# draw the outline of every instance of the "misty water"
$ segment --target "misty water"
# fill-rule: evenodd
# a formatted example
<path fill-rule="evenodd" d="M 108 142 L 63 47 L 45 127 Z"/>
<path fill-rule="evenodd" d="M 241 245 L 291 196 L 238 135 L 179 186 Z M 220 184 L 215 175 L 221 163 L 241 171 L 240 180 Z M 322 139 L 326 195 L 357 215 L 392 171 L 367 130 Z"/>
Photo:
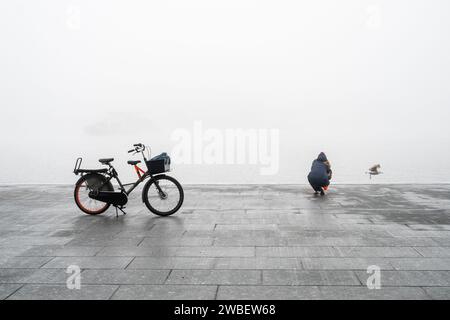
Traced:
<path fill-rule="evenodd" d="M 9 28 L 1 28 L 0 61 L 0 151 L 0 183 L 73 183 L 76 179 L 72 172 L 76 157 L 82 156 L 86 167 L 99 167 L 98 158 L 111 156 L 124 181 L 135 180 L 132 169 L 125 162 L 131 158 L 126 152 L 134 142 L 142 142 L 151 146 L 153 155 L 166 151 L 173 157 L 172 174 L 183 183 L 305 183 L 312 160 L 322 151 L 327 153 L 334 171 L 333 183 L 450 183 L 450 126 L 450 25 L 448 1 L 358 1 L 282 2 L 239 0 L 213 2 L 199 1 L 142 2 L 139 6 L 117 1 L 81 1 L 74 3 L 47 0 L 33 3 L 23 1 L 5 2 L 0 5 L 0 18 Z M 261 174 L 262 163 L 215 164 L 203 151 L 215 140 L 207 134 L 194 142 L 201 146 L 197 163 L 184 164 L 176 150 L 181 142 L 173 137 L 180 131 L 193 133 L 197 122 L 216 137 L 230 130 L 278 131 L 277 151 L 265 153 L 277 170 L 269 175 Z M 366 172 L 369 167 L 381 163 L 383 174 L 370 180 Z M 229 152 L 218 143 L 214 150 L 226 156 Z M 250 153 L 252 143 L 243 149 Z"/>

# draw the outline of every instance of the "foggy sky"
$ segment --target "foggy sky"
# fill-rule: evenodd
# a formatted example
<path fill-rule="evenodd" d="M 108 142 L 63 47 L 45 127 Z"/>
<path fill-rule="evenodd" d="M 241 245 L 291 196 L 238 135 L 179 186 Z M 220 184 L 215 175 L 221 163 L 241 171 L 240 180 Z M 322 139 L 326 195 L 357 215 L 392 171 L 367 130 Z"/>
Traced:
<path fill-rule="evenodd" d="M 327 153 L 333 166 L 337 183 L 397 183 L 410 182 L 427 183 L 450 182 L 450 89 L 450 3 L 444 0 L 336 1 L 329 0 L 307 1 L 228 0 L 114 1 L 22 1 L 0 2 L 0 151 L 0 183 L 74 183 L 76 177 L 71 173 L 76 157 L 83 156 L 85 166 L 98 167 L 97 158 L 113 156 L 117 159 L 114 163 L 124 180 L 130 180 L 133 172 L 125 162 L 131 158 L 126 152 L 134 142 L 142 142 L 151 145 L 153 154 L 172 150 L 175 142 L 171 140 L 173 132 L 180 129 L 193 130 L 195 121 L 201 121 L 204 127 L 222 131 L 229 129 L 278 129 L 280 134 L 279 174 L 269 176 L 261 176 L 257 165 L 173 165 L 173 174 L 184 183 L 304 183 L 312 160 L 321 150 Z M 384 174 L 370 181 L 364 173 L 374 163 L 381 163 Z"/>

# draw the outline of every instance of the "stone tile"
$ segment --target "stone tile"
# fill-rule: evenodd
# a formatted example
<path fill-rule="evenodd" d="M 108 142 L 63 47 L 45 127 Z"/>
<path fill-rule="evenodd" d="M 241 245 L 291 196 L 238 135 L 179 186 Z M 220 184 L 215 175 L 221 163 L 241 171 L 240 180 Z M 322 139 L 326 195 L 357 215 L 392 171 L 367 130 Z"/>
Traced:
<path fill-rule="evenodd" d="M 353 272 L 349 271 L 332 271 L 288 270 L 263 270 L 263 285 L 283 285 L 322 286 L 331 285 L 350 286 L 354 285 L 358 286 L 362 284 L 361 283 Z"/>
<path fill-rule="evenodd" d="M 42 266 L 52 259 L 48 257 L 9 257 L 4 259 L 0 257 L 0 268 L 38 268 Z"/>
<path fill-rule="evenodd" d="M 203 246 L 199 247 L 189 246 L 185 247 L 169 246 L 170 247 L 162 246 L 157 247 L 155 246 L 140 246 L 138 247 L 107 247 L 100 251 L 96 256 L 125 256 L 148 257 L 168 257 L 172 256 L 185 257 L 251 257 L 255 256 L 255 247 L 233 247 Z"/>
<path fill-rule="evenodd" d="M 410 247 L 335 247 L 340 257 L 356 257 L 360 258 L 379 257 L 420 257 L 420 255 L 417 251 Z"/>
<path fill-rule="evenodd" d="M 144 238 L 143 237 L 139 238 L 124 238 L 102 239 L 86 239 L 82 238 L 73 240 L 68 243 L 67 246 L 77 246 L 75 247 L 84 246 L 102 247 L 111 246 L 136 246 L 143 242 Z"/>
<path fill-rule="evenodd" d="M 389 259 L 390 264 L 397 270 L 450 270 L 450 258 L 401 258 L 397 259 Z"/>
<path fill-rule="evenodd" d="M 414 247 L 420 247 L 437 246 L 441 246 L 434 238 L 418 237 L 406 237 L 404 238 L 394 237 L 391 238 L 383 238 L 373 239 L 370 244 L 367 244 L 367 246 L 386 246 L 393 247 L 391 246 L 409 247 L 407 246 Z"/>
<path fill-rule="evenodd" d="M 373 289 L 371 290 L 366 287 L 362 287 L 346 286 L 342 287 L 336 286 L 323 286 L 319 287 L 321 298 L 327 300 L 428 300 L 430 298 L 422 288 L 414 287 L 386 287 L 379 289 Z"/>
<path fill-rule="evenodd" d="M 176 253 L 177 256 L 184 256 L 189 257 L 187 256 L 208 257 L 255 257 L 255 247 L 225 247 L 215 246 L 213 247 L 183 247 L 177 248 Z"/>
<path fill-rule="evenodd" d="M 169 247 L 163 246 L 150 246 L 128 247 L 117 247 L 105 247 L 99 252 L 98 252 L 96 256 L 115 257 L 155 257 L 174 256 L 176 255 L 176 251 L 178 247 L 174 247 L 170 246 Z"/>
<path fill-rule="evenodd" d="M 215 262 L 215 258 L 202 258 L 198 257 L 194 258 L 190 257 L 136 257 L 126 269 L 189 269 L 213 269 Z"/>
<path fill-rule="evenodd" d="M 82 269 L 123 269 L 134 259 L 130 257 L 56 257 L 43 266 L 43 268 L 66 268 L 71 265 L 75 265 L 80 267 Z"/>
<path fill-rule="evenodd" d="M 25 283 L 25 279 L 37 269 L 22 269 L 14 268 L 12 269 L 0 269 L 0 283 Z"/>
<path fill-rule="evenodd" d="M 287 246 L 287 239 L 279 237 L 239 237 L 217 237 L 214 241 L 214 246 Z"/>
<path fill-rule="evenodd" d="M 18 256 L 30 249 L 30 246 L 24 246 L 20 247 L 12 246 L 1 246 L 0 249 L 0 257 L 11 257 Z M 1 238 L 1 234 L 0 236 Z"/>
<path fill-rule="evenodd" d="M 171 230 L 161 230 L 157 231 L 147 230 L 125 230 L 120 232 L 116 235 L 113 237 L 117 239 L 124 238 L 138 238 L 142 239 L 146 237 L 159 237 L 163 238 L 163 237 L 167 238 L 174 237 L 181 237 L 186 231 L 185 229 L 179 228 L 181 229 Z"/>
<path fill-rule="evenodd" d="M 249 230 L 245 231 L 245 233 L 240 230 L 233 230 L 221 231 L 217 230 L 209 231 L 191 231 L 187 230 L 183 235 L 185 237 L 208 237 L 212 238 L 225 239 L 236 238 L 245 240 L 251 238 L 259 238 L 257 239 L 266 238 L 282 238 L 279 231 L 267 230 Z"/>
<path fill-rule="evenodd" d="M 213 285 L 254 285 L 261 284 L 261 271 L 249 270 L 173 270 L 166 282 L 168 284 L 190 284 Z"/>
<path fill-rule="evenodd" d="M 186 221 L 179 225 L 171 225 L 167 226 L 167 225 L 162 226 L 161 224 L 156 224 L 150 231 L 148 236 L 156 236 L 171 233 L 169 232 L 185 231 L 189 230 L 193 231 L 198 230 L 214 230 L 216 225 L 214 220 L 209 221 L 203 217 L 196 221 L 191 217 L 190 217 L 184 221 Z"/>
<path fill-rule="evenodd" d="M 84 270 L 81 275 L 81 282 L 87 284 L 108 284 L 129 285 L 138 284 L 142 285 L 151 284 L 163 284 L 169 274 L 169 270 L 148 270 L 128 269 L 124 270 L 98 269 L 90 269 L 88 270 Z"/>
<path fill-rule="evenodd" d="M 68 289 L 66 285 L 52 285 L 28 284 L 22 287 L 11 296 L 7 300 L 106 300 L 110 298 L 119 286 L 107 285 L 84 285 L 82 284 L 80 289 Z"/>
<path fill-rule="evenodd" d="M 162 240 L 156 237 L 146 237 L 138 246 L 162 246 L 160 245 L 169 246 L 210 246 L 213 242 L 213 238 L 186 237 L 172 238 L 162 239 Z"/>
<path fill-rule="evenodd" d="M 431 238 L 434 242 L 438 244 L 438 246 L 449 247 L 450 245 L 450 238 Z M 430 246 L 432 246 L 431 244 Z"/>
<path fill-rule="evenodd" d="M 190 285 L 122 285 L 115 293 L 112 299 L 117 300 L 211 300 L 215 298 L 217 286 L 201 285 L 196 286 Z"/>
<path fill-rule="evenodd" d="M 22 246 L 45 245 L 64 245 L 71 241 L 73 238 L 63 237 L 59 237 L 37 236 L 11 236 L 13 237 L 0 238 L 0 246 Z"/>
<path fill-rule="evenodd" d="M 21 283 L 36 284 L 65 284 L 67 280 L 71 274 L 65 272 L 68 269 L 36 269 L 30 274 L 26 277 L 20 280 Z"/>
<path fill-rule="evenodd" d="M 240 230 L 244 231 L 253 230 L 277 230 L 277 225 L 275 224 L 254 224 L 250 221 L 249 221 L 245 224 L 218 224 L 215 229 L 216 230 L 220 231 L 235 230 Z"/>
<path fill-rule="evenodd" d="M 450 231 L 450 224 L 410 224 L 412 225 L 408 225 L 408 227 L 414 230 L 427 231 Z"/>
<path fill-rule="evenodd" d="M 424 230 L 426 231 L 418 230 L 401 230 L 397 231 L 390 231 L 391 235 L 395 237 L 421 237 L 434 238 L 432 237 L 441 238 L 450 238 L 450 231 L 430 231 Z"/>
<path fill-rule="evenodd" d="M 389 233 L 385 231 L 379 230 L 355 230 L 351 229 L 337 230 L 339 229 L 331 230 L 317 230 L 308 230 L 290 231 L 286 231 L 283 233 L 293 238 L 297 237 L 302 238 L 319 238 L 326 239 L 330 238 L 333 239 L 337 238 L 344 239 L 366 239 L 377 238 L 390 237 Z"/>
<path fill-rule="evenodd" d="M 253 269 L 257 270 L 268 269 L 302 269 L 302 264 L 298 259 L 294 258 L 263 257 L 257 257 L 253 258 L 217 258 L 215 262 L 214 269 Z"/>
<path fill-rule="evenodd" d="M 393 268 L 389 261 L 384 258 L 301 258 L 304 269 L 311 270 L 367 270 L 368 267 L 372 265 L 376 265 L 385 270 L 389 270 Z"/>
<path fill-rule="evenodd" d="M 430 287 L 426 288 L 423 288 L 428 295 L 434 300 L 450 300 L 450 287 Z"/>
<path fill-rule="evenodd" d="M 421 286 L 450 286 L 450 271 L 395 271 L 381 270 L 381 284 L 383 287 L 388 286 L 392 286 L 403 287 L 412 286 L 416 287 Z M 370 275 L 366 272 L 356 271 L 356 273 L 362 284 L 366 285 L 367 280 Z"/>
<path fill-rule="evenodd" d="M 337 252 L 335 248 L 329 247 L 256 247 L 256 256 L 261 257 L 337 257 Z"/>
<path fill-rule="evenodd" d="M 429 257 L 446 258 L 446 257 L 450 258 L 450 247 L 415 247 L 415 249 L 421 256 L 425 257 Z"/>
<path fill-rule="evenodd" d="M 17 284 L 0 284 L 0 300 L 4 300 L 5 299 L 11 295 L 21 287 L 23 285 Z"/>
<path fill-rule="evenodd" d="M 322 298 L 318 287 L 312 286 L 240 286 L 219 286 L 217 297 L 217 300 L 317 300 Z"/>
<path fill-rule="evenodd" d="M 312 236 L 299 236 L 297 237 L 289 237 L 287 240 L 288 246 L 322 246 L 320 247 L 327 246 L 355 246 L 364 244 L 364 239 L 360 237 L 348 237 L 344 238 L 336 237 L 322 237 L 316 236 L 318 237 Z"/>
<path fill-rule="evenodd" d="M 75 246 L 36 246 L 27 250 L 20 254 L 20 256 L 49 256 L 53 257 L 62 256 L 93 256 L 102 249 L 102 247 L 88 246 L 77 247 Z"/>

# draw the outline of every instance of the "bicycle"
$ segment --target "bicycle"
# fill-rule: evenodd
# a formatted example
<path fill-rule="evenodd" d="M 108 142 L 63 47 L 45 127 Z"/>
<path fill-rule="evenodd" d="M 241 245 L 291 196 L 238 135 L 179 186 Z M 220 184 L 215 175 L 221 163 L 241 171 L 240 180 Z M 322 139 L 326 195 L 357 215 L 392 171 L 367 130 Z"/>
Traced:
<path fill-rule="evenodd" d="M 127 213 L 123 210 L 128 202 L 128 197 L 135 188 L 144 181 L 149 178 L 142 191 L 142 200 L 150 211 L 156 215 L 165 216 L 171 215 L 178 211 L 182 205 L 184 198 L 184 192 L 180 183 L 174 178 L 163 173 L 170 171 L 170 157 L 164 153 L 151 159 L 147 159 L 144 153 L 146 146 L 140 143 L 132 145 L 135 147 L 127 152 L 134 155 L 140 152 L 147 167 L 147 171 L 145 171 L 138 166 L 141 160 L 129 160 L 127 163 L 133 166 L 138 176 L 138 180 L 134 183 L 122 184 L 115 169 L 111 163 L 115 158 L 109 158 L 99 159 L 100 163 L 108 166 L 108 168 L 94 169 L 81 169 L 82 157 L 76 160 L 74 171 L 75 175 L 81 175 L 80 179 L 76 182 L 74 193 L 75 202 L 81 211 L 90 215 L 97 215 L 105 212 L 112 204 L 116 209 L 116 216 L 118 216 L 118 209 L 125 214 Z M 119 190 L 115 191 L 111 182 L 112 178 L 116 180 L 119 186 Z"/>

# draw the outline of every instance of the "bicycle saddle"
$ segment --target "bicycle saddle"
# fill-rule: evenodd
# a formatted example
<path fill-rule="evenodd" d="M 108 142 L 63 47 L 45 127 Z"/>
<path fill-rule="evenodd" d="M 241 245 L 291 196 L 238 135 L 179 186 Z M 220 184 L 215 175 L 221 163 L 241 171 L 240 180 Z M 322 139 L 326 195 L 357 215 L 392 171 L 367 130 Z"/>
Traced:
<path fill-rule="evenodd" d="M 135 165 L 139 163 L 141 163 L 141 161 L 139 160 L 130 160 L 126 162 L 131 165 Z"/>
<path fill-rule="evenodd" d="M 103 164 L 108 164 L 114 160 L 114 158 L 102 158 L 104 159 L 99 159 L 99 162 Z"/>

